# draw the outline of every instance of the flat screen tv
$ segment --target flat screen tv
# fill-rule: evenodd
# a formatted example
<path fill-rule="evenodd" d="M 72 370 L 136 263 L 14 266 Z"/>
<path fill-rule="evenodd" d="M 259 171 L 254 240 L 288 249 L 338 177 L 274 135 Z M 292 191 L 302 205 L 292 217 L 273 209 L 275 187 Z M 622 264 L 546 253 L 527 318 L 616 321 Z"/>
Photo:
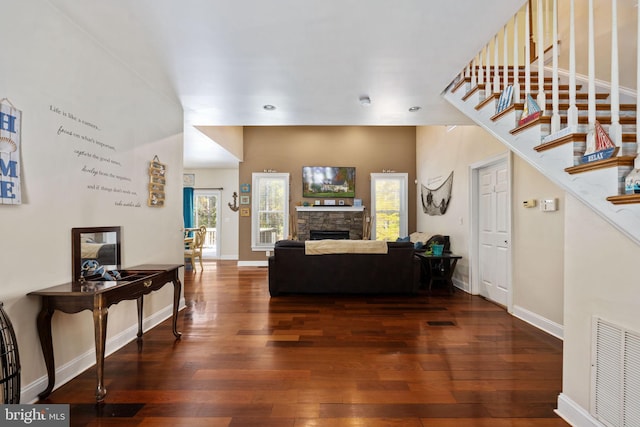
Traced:
<path fill-rule="evenodd" d="M 302 171 L 303 183 L 303 197 L 332 198 L 355 198 L 355 167 L 337 167 L 315 166 L 305 166 Z"/>

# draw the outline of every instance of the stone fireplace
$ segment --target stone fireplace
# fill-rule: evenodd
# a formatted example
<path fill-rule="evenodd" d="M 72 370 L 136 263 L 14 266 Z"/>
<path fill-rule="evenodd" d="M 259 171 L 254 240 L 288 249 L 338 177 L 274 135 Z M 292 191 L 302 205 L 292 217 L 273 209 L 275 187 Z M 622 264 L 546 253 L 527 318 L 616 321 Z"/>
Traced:
<path fill-rule="evenodd" d="M 351 207 L 339 206 L 331 207 L 323 206 L 301 207 L 296 207 L 297 215 L 297 232 L 298 240 L 303 241 L 311 239 L 311 230 L 332 232 L 331 234 L 341 234 L 347 231 L 349 239 L 356 240 L 362 239 L 363 233 L 364 207 Z"/>

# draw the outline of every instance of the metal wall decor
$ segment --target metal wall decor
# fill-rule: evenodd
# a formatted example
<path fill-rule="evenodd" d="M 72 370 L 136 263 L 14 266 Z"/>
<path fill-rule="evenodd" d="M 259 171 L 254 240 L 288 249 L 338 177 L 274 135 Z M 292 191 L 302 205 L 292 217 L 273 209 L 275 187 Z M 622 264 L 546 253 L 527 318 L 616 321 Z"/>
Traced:
<path fill-rule="evenodd" d="M 150 163 L 149 170 L 149 189 L 148 206 L 153 207 L 163 207 L 165 199 L 165 192 L 164 188 L 166 183 L 166 165 L 160 162 L 157 154 Z"/>

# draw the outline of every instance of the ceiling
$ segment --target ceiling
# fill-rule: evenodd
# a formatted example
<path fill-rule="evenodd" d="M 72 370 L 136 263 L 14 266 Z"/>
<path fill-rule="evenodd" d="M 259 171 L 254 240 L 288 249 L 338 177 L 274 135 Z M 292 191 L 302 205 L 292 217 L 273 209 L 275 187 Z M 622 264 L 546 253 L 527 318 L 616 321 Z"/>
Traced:
<path fill-rule="evenodd" d="M 185 112 L 185 168 L 218 167 L 237 167 L 238 160 L 193 126 L 302 125 L 448 125 L 469 123 L 467 119 L 442 99 L 441 92 L 462 68 L 522 5 L 522 0 L 212 0 L 111 0 L 107 1 L 47 0 L 153 87 L 181 103 Z M 370 96 L 371 105 L 363 108 L 358 98 Z M 264 111 L 265 104 L 275 105 L 275 111 Z M 418 112 L 408 112 L 411 106 L 421 106 Z"/>

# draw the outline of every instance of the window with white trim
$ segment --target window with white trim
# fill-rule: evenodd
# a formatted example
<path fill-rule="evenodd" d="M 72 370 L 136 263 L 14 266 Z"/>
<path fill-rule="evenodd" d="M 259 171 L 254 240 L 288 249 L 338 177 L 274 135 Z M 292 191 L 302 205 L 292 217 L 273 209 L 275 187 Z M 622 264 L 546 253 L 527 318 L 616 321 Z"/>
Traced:
<path fill-rule="evenodd" d="M 377 240 L 394 241 L 399 237 L 404 237 L 408 235 L 408 173 L 371 173 L 371 206 L 373 221 L 371 232 L 371 240 Z"/>
<path fill-rule="evenodd" d="M 252 173 L 252 199 L 251 203 L 252 229 L 252 250 L 257 251 L 272 250 L 276 241 L 286 239 L 289 231 L 289 173 Z"/>

